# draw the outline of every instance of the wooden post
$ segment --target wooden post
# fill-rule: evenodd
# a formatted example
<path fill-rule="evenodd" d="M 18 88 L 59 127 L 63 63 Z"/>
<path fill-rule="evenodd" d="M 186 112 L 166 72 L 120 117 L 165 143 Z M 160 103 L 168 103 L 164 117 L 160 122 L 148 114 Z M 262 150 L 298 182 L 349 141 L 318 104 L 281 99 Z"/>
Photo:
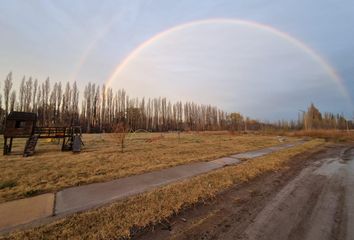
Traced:
<path fill-rule="evenodd" d="M 7 139 L 8 138 L 4 137 L 4 144 L 3 151 L 3 155 L 7 155 Z"/>
<path fill-rule="evenodd" d="M 11 136 L 8 150 L 8 153 L 11 153 L 12 149 L 12 145 L 13 139 Z"/>
<path fill-rule="evenodd" d="M 63 140 L 62 147 L 62 151 L 64 151 L 65 142 L 66 136 L 66 129 L 64 126 Z"/>

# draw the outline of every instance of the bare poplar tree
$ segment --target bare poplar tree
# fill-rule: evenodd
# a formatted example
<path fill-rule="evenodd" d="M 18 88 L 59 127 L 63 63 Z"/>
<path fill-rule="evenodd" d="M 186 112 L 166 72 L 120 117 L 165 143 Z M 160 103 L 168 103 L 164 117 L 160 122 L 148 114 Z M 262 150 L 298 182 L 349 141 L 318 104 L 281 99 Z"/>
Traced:
<path fill-rule="evenodd" d="M 48 113 L 48 120 L 52 123 L 56 123 L 57 121 L 56 115 L 56 111 L 57 103 L 56 104 L 57 98 L 57 88 L 58 84 L 56 83 L 55 82 L 52 90 L 50 94 L 49 102 Z"/>
<path fill-rule="evenodd" d="M 64 123 L 67 123 L 71 121 L 72 113 L 72 100 L 70 83 L 68 82 L 67 81 L 65 88 L 64 93 L 62 97 L 62 118 Z"/>
<path fill-rule="evenodd" d="M 45 82 L 44 89 L 44 91 L 45 95 L 44 93 L 43 97 L 45 100 L 45 107 L 47 113 L 48 110 L 48 104 L 49 98 L 50 86 L 50 82 L 49 77 L 48 77 Z"/>
<path fill-rule="evenodd" d="M 99 121 L 100 117 L 99 118 L 100 112 L 99 106 L 100 104 L 100 89 L 98 85 L 96 88 L 94 84 L 93 86 L 92 93 L 93 91 L 92 97 L 93 97 L 92 101 L 92 105 L 93 121 L 93 125 L 95 126 L 99 125 Z"/>
<path fill-rule="evenodd" d="M 10 72 L 7 76 L 4 83 L 4 94 L 5 110 L 5 116 L 7 116 L 9 112 L 9 104 L 10 94 L 12 87 L 13 84 L 12 79 L 12 72 Z"/>
<path fill-rule="evenodd" d="M 35 103 L 36 107 L 36 111 L 38 115 L 39 117 L 40 115 L 40 110 L 42 111 L 43 109 L 41 105 L 41 98 L 42 94 L 41 87 L 42 86 L 38 85 L 37 95 L 36 104 Z M 41 119 L 40 117 L 39 119 Z"/>
<path fill-rule="evenodd" d="M 87 127 L 87 131 L 90 132 L 91 130 L 91 91 L 92 87 L 90 82 L 85 88 L 84 96 L 86 104 L 86 115 Z"/>
<path fill-rule="evenodd" d="M 55 114 L 58 122 L 61 122 L 61 117 L 60 110 L 62 99 L 62 85 L 60 81 L 57 85 L 56 99 L 57 107 L 55 110 Z"/>
<path fill-rule="evenodd" d="M 23 111 L 24 110 L 24 106 L 25 92 L 25 76 L 24 76 L 21 82 L 20 89 L 20 100 L 19 98 L 20 104 L 19 102 L 20 106 L 20 111 Z"/>
<path fill-rule="evenodd" d="M 37 112 L 37 107 L 36 100 L 38 88 L 38 81 L 36 78 L 33 85 L 33 89 L 32 104 L 32 110 L 33 112 Z"/>
<path fill-rule="evenodd" d="M 108 124 L 111 124 L 113 119 L 113 114 L 112 110 L 113 106 L 113 92 L 112 88 L 108 88 L 107 93 L 107 109 L 108 117 L 107 115 L 108 119 Z"/>
<path fill-rule="evenodd" d="M 10 97 L 10 111 L 14 111 L 15 110 L 16 98 L 16 92 L 17 91 L 13 90 Z"/>
<path fill-rule="evenodd" d="M 105 117 L 106 111 L 106 87 L 104 83 L 102 87 L 101 100 L 101 113 L 100 128 L 101 132 L 103 129 L 103 125 L 106 121 Z"/>
<path fill-rule="evenodd" d="M 26 82 L 25 84 L 24 101 L 24 111 L 29 112 L 27 111 L 31 111 L 30 106 L 32 99 L 32 87 L 33 83 L 32 78 L 31 76 Z"/>
<path fill-rule="evenodd" d="M 72 101 L 71 105 L 72 113 L 72 118 L 75 122 L 76 121 L 78 120 L 79 112 L 79 107 L 78 109 L 79 103 L 79 91 L 77 86 L 76 81 L 73 83 L 72 92 Z"/>

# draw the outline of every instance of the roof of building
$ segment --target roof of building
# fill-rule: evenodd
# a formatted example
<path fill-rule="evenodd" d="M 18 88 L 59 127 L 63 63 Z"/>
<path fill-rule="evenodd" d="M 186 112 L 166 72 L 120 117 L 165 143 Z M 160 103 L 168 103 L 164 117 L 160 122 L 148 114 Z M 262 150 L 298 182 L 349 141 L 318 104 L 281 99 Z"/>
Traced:
<path fill-rule="evenodd" d="M 8 115 L 7 120 L 14 120 L 31 121 L 36 121 L 37 117 L 36 113 L 28 112 L 21 112 L 13 111 Z"/>

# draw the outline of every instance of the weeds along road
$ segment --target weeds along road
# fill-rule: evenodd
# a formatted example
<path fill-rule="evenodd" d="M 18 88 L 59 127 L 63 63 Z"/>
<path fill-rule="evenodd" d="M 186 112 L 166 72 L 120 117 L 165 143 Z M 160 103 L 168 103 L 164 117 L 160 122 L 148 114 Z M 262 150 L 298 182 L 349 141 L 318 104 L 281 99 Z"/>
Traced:
<path fill-rule="evenodd" d="M 176 216 L 167 223 L 155 227 L 155 231 L 148 231 L 137 239 L 247 239 L 252 240 L 257 239 L 319 239 L 323 240 L 330 239 L 338 239 L 347 240 L 354 239 L 354 147 L 347 145 L 332 145 L 321 151 L 314 154 L 307 154 L 296 157 L 287 170 L 269 174 L 249 183 L 230 189 L 208 203 L 189 210 L 180 215 Z M 165 224 L 170 225 L 167 231 Z"/>

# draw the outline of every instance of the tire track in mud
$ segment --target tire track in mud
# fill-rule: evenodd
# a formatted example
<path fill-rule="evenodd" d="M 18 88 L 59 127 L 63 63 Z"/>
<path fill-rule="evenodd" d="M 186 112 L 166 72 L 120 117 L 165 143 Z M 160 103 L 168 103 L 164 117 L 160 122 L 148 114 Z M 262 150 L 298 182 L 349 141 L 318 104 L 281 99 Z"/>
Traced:
<path fill-rule="evenodd" d="M 345 176 L 345 197 L 343 209 L 344 209 L 343 213 L 343 217 L 345 221 L 343 225 L 345 228 L 345 237 L 339 238 L 341 239 L 350 240 L 354 239 L 354 147 L 351 148 L 344 152 L 344 155 L 343 160 L 348 163 L 347 164 L 347 170 Z"/>
<path fill-rule="evenodd" d="M 255 223 L 249 226 L 245 232 L 246 237 L 243 239 L 289 239 L 293 240 L 300 239 L 350 239 L 345 231 L 349 228 L 340 227 L 346 224 L 347 219 L 343 214 L 347 213 L 343 210 L 345 202 L 346 171 L 348 171 L 347 165 L 343 158 L 347 156 L 339 156 L 334 158 L 326 158 L 316 162 L 311 166 L 306 168 L 292 181 L 283 188 L 265 209 L 262 210 L 255 219 Z M 294 189 L 290 195 L 285 192 L 290 191 Z M 278 208 L 285 205 L 285 209 Z M 339 226 L 338 222 L 342 223 Z M 348 201 L 354 201 L 353 199 Z"/>

